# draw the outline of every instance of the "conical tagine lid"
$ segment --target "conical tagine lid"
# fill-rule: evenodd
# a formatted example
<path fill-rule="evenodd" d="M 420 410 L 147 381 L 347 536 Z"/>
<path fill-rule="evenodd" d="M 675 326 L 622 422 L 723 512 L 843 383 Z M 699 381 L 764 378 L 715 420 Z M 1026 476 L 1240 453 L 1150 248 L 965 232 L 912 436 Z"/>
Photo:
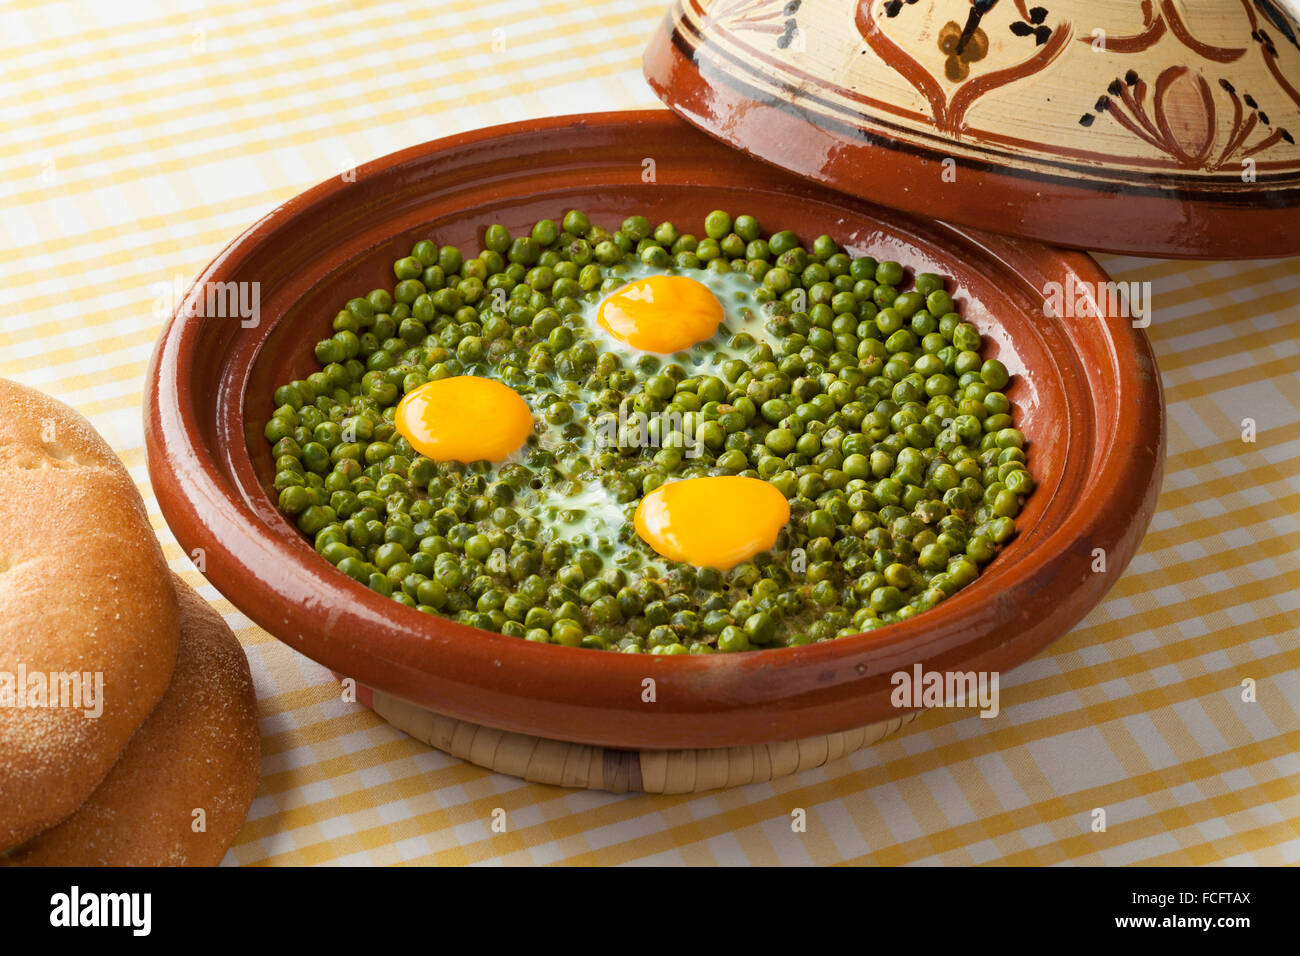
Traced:
<path fill-rule="evenodd" d="M 656 92 L 677 114 L 739 149 L 840 190 L 913 213 L 1077 248 L 1160 256 L 1245 258 L 1300 255 L 1300 23 L 1288 0 L 825 0 L 677 0 L 645 54 L 645 74 Z"/>

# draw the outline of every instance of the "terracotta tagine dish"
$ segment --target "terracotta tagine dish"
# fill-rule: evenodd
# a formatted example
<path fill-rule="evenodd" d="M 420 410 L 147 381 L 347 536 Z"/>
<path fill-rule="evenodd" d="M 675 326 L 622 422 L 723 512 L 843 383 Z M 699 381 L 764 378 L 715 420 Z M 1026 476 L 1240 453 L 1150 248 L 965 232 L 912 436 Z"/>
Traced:
<path fill-rule="evenodd" d="M 1300 24 L 1279 0 L 875 0 L 678 0 L 645 55 L 645 74 L 656 91 L 677 114 L 742 151 L 837 189 L 927 216 L 1084 249 L 1177 257 L 1274 257 L 1300 254 Z"/>
<path fill-rule="evenodd" d="M 891 674 L 903 669 L 1007 671 L 1059 638 L 1095 606 L 1135 554 L 1154 509 L 1164 461 L 1164 408 L 1152 351 L 1142 331 L 1104 302 L 1098 312 L 1044 308 L 1061 289 L 1104 289 L 1108 277 L 1088 255 L 918 217 L 806 180 L 804 173 L 840 186 L 850 165 L 870 180 L 871 154 L 839 154 L 834 133 L 792 156 L 793 173 L 752 157 L 663 110 L 552 118 L 471 132 L 406 149 L 316 186 L 267 215 L 226 247 L 196 279 L 196 291 L 215 283 L 258 283 L 260 312 L 255 323 L 179 310 L 159 338 L 146 383 L 145 430 L 149 474 L 166 520 L 187 553 L 201 554 L 207 578 L 253 621 L 297 650 L 372 691 L 463 722 L 560 741 L 643 750 L 739 747 L 847 731 L 905 717 L 891 701 Z M 1038 487 L 1016 521 L 1020 532 L 970 585 L 927 612 L 869 633 L 805 646 L 732 654 L 662 657 L 559 647 L 481 631 L 397 604 L 338 572 L 276 507 L 270 446 L 263 436 L 277 385 L 317 369 L 313 343 L 328 334 L 338 303 L 392 279 L 392 263 L 421 238 L 477 249 L 489 223 L 516 229 L 574 208 L 611 227 L 630 214 L 697 225 L 709 209 L 731 209 L 792 230 L 805 241 L 828 232 L 849 251 L 946 275 L 955 300 L 1014 378 L 1007 394 L 1029 446 Z M 790 18 L 809 31 L 806 66 L 861 61 L 871 80 L 914 91 L 905 115 L 890 119 L 911 142 L 949 136 L 960 148 L 958 181 L 863 180 L 882 202 L 938 214 L 961 206 L 952 196 L 980 192 L 971 159 L 995 148 L 972 132 L 1010 114 L 1015 83 L 992 84 L 1020 56 L 1048 71 L 1076 58 L 1091 64 L 1084 26 L 1003 0 L 967 27 L 969 3 L 941 16 L 935 4 L 876 4 L 833 12 L 822 29 L 793 2 L 782 19 L 770 3 L 715 3 L 689 12 L 711 34 L 715 16 L 762 49 L 778 49 Z M 1292 122 L 1278 90 L 1251 83 L 1249 91 L 1271 122 L 1247 118 L 1246 87 L 1234 81 L 1246 145 L 1198 147 L 1183 124 L 1170 125 L 1170 147 L 1203 160 L 1199 172 L 1141 135 L 1127 146 L 1134 174 L 1184 189 L 1232 190 L 1208 166 L 1252 152 L 1261 179 L 1294 184 L 1295 148 L 1278 131 Z M 1071 131 L 1069 157 L 1010 142 L 996 148 L 1042 167 L 1064 162 L 1077 180 L 1088 150 L 1116 150 L 1126 141 L 1096 99 L 1148 104 L 1149 119 L 1199 96 L 1200 82 L 1157 72 L 1110 95 L 1105 81 L 1080 109 L 1071 101 L 1042 112 L 1044 127 Z M 907 42 L 900 30 L 932 34 L 935 51 L 900 73 L 861 51 Z M 724 136 L 773 161 L 775 140 L 755 115 L 736 117 Z M 1148 12 L 1150 36 L 1208 35 L 1197 17 L 1175 23 L 1164 5 Z M 1284 57 L 1285 38 L 1258 5 L 1249 12 Z M 1209 89 L 1217 117 L 1234 102 L 1215 76 Z M 681 48 L 651 55 L 666 70 L 684 70 Z M 1242 57 L 1270 59 L 1262 42 L 1245 36 Z M 706 94 L 696 84 L 694 122 L 707 126 Z M 950 19 L 969 35 L 964 44 L 948 36 Z M 834 38 L 839 61 L 816 44 Z M 820 172 L 805 166 L 822 149 Z"/>

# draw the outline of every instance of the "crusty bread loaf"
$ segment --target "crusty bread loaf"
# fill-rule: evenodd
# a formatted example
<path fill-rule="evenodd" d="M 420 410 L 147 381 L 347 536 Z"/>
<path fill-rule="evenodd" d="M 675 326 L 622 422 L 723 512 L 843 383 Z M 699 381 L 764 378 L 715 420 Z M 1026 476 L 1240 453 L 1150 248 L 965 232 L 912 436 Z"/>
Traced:
<path fill-rule="evenodd" d="M 179 653 L 171 687 L 97 790 L 73 816 L 17 848 L 0 862 L 9 865 L 69 866 L 217 865 L 237 835 L 256 791 L 259 776 L 260 742 L 253 685 L 244 650 L 216 611 L 177 577 L 174 582 L 180 605 L 181 632 Z"/>
<path fill-rule="evenodd" d="M 108 445 L 80 415 L 51 397 L 0 378 L 0 850 L 10 848 L 70 815 L 98 786 L 168 688 L 177 654 L 178 618 L 176 599 L 166 564 L 133 482 Z M 16 687 L 20 675 L 86 673 L 102 677 L 102 714 L 87 716 L 88 707 L 41 705 L 32 684 Z"/>

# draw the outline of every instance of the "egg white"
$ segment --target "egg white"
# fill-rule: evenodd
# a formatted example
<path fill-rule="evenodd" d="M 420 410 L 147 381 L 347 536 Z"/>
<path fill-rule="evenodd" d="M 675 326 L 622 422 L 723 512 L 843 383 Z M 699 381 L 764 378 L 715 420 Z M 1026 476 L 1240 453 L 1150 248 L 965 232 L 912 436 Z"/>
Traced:
<path fill-rule="evenodd" d="M 639 350 L 613 337 L 596 321 L 600 305 L 618 289 L 605 294 L 594 303 L 585 303 L 580 314 L 584 325 L 600 351 L 612 352 L 623 360 L 625 367 L 631 367 L 644 355 L 654 355 L 665 364 L 677 363 L 691 376 L 709 374 L 721 377 L 720 366 L 731 359 L 743 358 L 753 346 L 740 347 L 731 345 L 731 340 L 737 333 L 746 332 L 757 342 L 766 342 L 775 350 L 781 340 L 766 328 L 767 318 L 753 295 L 759 284 L 744 273 L 718 273 L 706 270 L 653 267 L 639 263 L 612 266 L 608 273 L 629 283 L 654 276 L 672 275 L 691 279 L 707 287 L 722 306 L 725 318 L 713 336 L 683 352 L 666 355 Z"/>

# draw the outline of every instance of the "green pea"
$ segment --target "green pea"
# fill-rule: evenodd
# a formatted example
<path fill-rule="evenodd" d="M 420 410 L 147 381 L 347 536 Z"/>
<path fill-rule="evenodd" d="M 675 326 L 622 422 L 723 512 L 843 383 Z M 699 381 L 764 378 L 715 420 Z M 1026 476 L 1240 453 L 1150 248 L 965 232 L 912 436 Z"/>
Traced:
<path fill-rule="evenodd" d="M 891 307 L 905 319 L 910 319 L 925 307 L 926 302 L 925 297 L 918 292 L 911 291 L 899 294 L 894 298 Z"/>
<path fill-rule="evenodd" d="M 406 257 L 396 261 L 393 266 L 393 270 L 397 279 L 402 280 L 410 280 L 415 279 L 423 272 L 424 266 L 419 260 L 414 257 Z"/>
<path fill-rule="evenodd" d="M 563 217 L 562 224 L 564 231 L 580 237 L 586 236 L 591 229 L 591 224 L 589 218 L 579 210 L 574 209 L 567 212 Z"/>
<path fill-rule="evenodd" d="M 1020 505 L 1017 493 L 1005 487 L 996 494 L 991 506 L 994 514 L 1000 517 L 1013 518 L 1019 513 Z"/>
<path fill-rule="evenodd" d="M 671 260 L 669 252 L 660 246 L 649 246 L 642 251 L 640 255 L 642 262 L 647 265 L 658 268 L 662 268 L 668 266 Z"/>
<path fill-rule="evenodd" d="M 954 346 L 961 350 L 978 351 L 981 345 L 981 336 L 973 325 L 964 322 L 958 324 L 953 330 L 952 342 Z"/>
<path fill-rule="evenodd" d="M 1005 481 L 1006 487 L 1011 493 L 1022 496 L 1026 496 L 1033 492 L 1035 482 L 1029 471 L 1022 469 L 1011 471 Z"/>
<path fill-rule="evenodd" d="M 721 240 L 731 233 L 733 225 L 730 215 L 723 210 L 714 210 L 707 215 L 704 222 L 706 235 L 713 240 Z"/>
<path fill-rule="evenodd" d="M 932 315 L 942 315 L 954 310 L 953 301 L 947 292 L 941 289 L 937 289 L 925 296 L 925 308 Z"/>
<path fill-rule="evenodd" d="M 886 585 L 875 589 L 871 592 L 870 599 L 871 607 L 879 613 L 887 612 L 896 610 L 903 605 L 904 600 L 900 590 L 895 586 Z"/>
<path fill-rule="evenodd" d="M 733 226 L 735 233 L 747 243 L 758 239 L 761 234 L 759 222 L 752 216 L 743 214 L 736 217 Z"/>
<path fill-rule="evenodd" d="M 818 509 L 809 513 L 805 520 L 805 526 L 810 538 L 830 538 L 835 532 L 835 522 L 829 511 Z"/>
<path fill-rule="evenodd" d="M 885 260 L 876 267 L 873 278 L 878 284 L 896 287 L 902 283 L 904 276 L 904 269 L 898 262 L 891 260 Z"/>
<path fill-rule="evenodd" d="M 485 249 L 502 255 L 510 248 L 511 240 L 509 232 L 502 225 L 494 224 L 487 227 L 484 234 L 483 242 Z"/>
<path fill-rule="evenodd" d="M 918 563 L 923 569 L 931 571 L 940 571 L 946 566 L 950 557 L 950 550 L 942 544 L 936 542 L 927 546 L 921 550 L 918 556 Z"/>
<path fill-rule="evenodd" d="M 746 651 L 751 648 L 750 640 L 746 632 L 739 627 L 733 625 L 726 627 L 719 633 L 716 646 L 720 652 L 728 653 Z"/>
<path fill-rule="evenodd" d="M 943 289 L 946 281 L 944 277 L 933 273 L 918 273 L 914 279 L 914 286 L 918 292 L 928 297 L 932 293 Z"/>
<path fill-rule="evenodd" d="M 913 581 L 912 573 L 906 565 L 896 562 L 887 566 L 883 574 L 888 585 L 897 589 L 901 592 L 911 588 Z"/>
<path fill-rule="evenodd" d="M 785 230 L 773 234 L 768 241 L 772 254 L 779 256 L 798 247 L 799 243 L 798 237 L 791 231 Z"/>
<path fill-rule="evenodd" d="M 312 496 L 308 489 L 300 485 L 285 487 L 279 494 L 279 506 L 282 511 L 292 516 L 300 515 L 312 505 Z"/>
<path fill-rule="evenodd" d="M 966 547 L 966 553 L 968 557 L 977 562 L 982 564 L 992 560 L 996 552 L 996 546 L 992 538 L 986 535 L 976 535 L 970 539 Z"/>
<path fill-rule="evenodd" d="M 369 585 L 372 573 L 364 561 L 355 557 L 345 557 L 338 565 L 338 569 L 352 578 L 364 584 Z"/>

